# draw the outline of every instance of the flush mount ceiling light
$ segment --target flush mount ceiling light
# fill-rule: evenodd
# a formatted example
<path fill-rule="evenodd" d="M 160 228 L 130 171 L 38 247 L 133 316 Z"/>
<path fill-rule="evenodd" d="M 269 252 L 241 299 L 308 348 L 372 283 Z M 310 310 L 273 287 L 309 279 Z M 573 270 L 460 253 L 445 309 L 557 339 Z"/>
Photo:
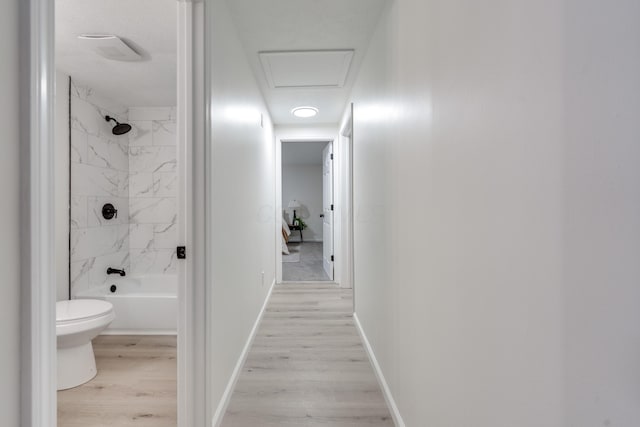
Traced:
<path fill-rule="evenodd" d="M 313 117 L 317 115 L 319 111 L 317 108 L 308 106 L 300 106 L 302 107 L 297 107 L 295 108 L 291 111 L 294 116 L 301 118 L 308 118 Z"/>
<path fill-rule="evenodd" d="M 122 40 L 118 36 L 106 34 L 83 34 L 78 36 L 78 39 L 84 42 L 97 54 L 107 59 L 121 61 L 138 61 L 143 58 Z"/>

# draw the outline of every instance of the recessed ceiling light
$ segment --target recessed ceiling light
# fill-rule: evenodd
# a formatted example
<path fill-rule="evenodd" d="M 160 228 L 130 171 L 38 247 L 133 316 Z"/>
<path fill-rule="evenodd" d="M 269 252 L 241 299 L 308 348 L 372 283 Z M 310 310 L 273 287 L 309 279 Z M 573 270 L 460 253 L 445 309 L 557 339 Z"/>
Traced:
<path fill-rule="evenodd" d="M 292 110 L 292 114 L 297 117 L 304 118 L 308 118 L 313 117 L 317 115 L 319 110 L 317 108 L 308 106 L 300 106 L 302 107 L 297 107 Z"/>

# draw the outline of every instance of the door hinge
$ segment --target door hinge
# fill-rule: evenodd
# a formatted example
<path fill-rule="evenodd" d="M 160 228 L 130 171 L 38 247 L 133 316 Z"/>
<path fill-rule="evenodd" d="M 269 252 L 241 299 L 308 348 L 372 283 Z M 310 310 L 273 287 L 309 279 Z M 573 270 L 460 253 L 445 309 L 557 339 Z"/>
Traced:
<path fill-rule="evenodd" d="M 333 160 L 334 158 L 333 152 L 331 155 L 330 153 L 330 159 Z"/>
<path fill-rule="evenodd" d="M 334 255 L 331 255 L 331 260 L 333 263 L 334 259 Z"/>
<path fill-rule="evenodd" d="M 332 203 L 331 206 L 330 210 L 333 211 L 334 210 L 334 206 Z"/>
<path fill-rule="evenodd" d="M 177 258 L 180 259 L 186 259 L 186 247 L 184 246 L 178 246 L 176 251 L 177 253 Z"/>

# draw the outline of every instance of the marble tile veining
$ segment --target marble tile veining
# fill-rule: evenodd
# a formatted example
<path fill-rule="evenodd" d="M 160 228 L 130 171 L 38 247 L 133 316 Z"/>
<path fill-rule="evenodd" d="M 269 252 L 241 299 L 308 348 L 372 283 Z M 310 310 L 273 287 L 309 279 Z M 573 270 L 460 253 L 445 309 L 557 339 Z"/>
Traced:
<path fill-rule="evenodd" d="M 85 196 L 72 196 L 70 199 L 70 205 L 71 210 L 70 217 L 70 228 L 84 228 L 88 226 L 88 222 L 87 213 L 88 215 L 87 200 L 88 198 Z"/>
<path fill-rule="evenodd" d="M 72 129 L 71 134 L 71 162 L 80 163 L 87 163 L 87 149 L 88 135 L 84 132 L 80 131 L 76 129 Z"/>
<path fill-rule="evenodd" d="M 109 196 L 118 197 L 128 197 L 128 174 L 125 172 L 72 162 L 71 167 L 72 178 L 71 181 L 71 191 L 72 197 L 79 196 L 86 196 L 105 197 Z"/>
<path fill-rule="evenodd" d="M 147 249 L 149 250 L 154 248 L 154 224 L 130 224 L 130 249 Z"/>
<path fill-rule="evenodd" d="M 150 250 L 142 249 L 131 249 L 131 266 L 132 274 L 136 275 L 153 274 L 175 274 L 177 270 L 175 250 L 173 249 Z"/>
<path fill-rule="evenodd" d="M 176 117 L 176 111 L 175 107 L 131 107 L 129 110 L 129 116 L 130 120 L 135 121 L 174 121 L 175 123 Z"/>
<path fill-rule="evenodd" d="M 155 146 L 176 146 L 176 123 L 173 121 L 152 121 L 153 145 Z"/>
<path fill-rule="evenodd" d="M 139 198 L 130 200 L 130 224 L 140 224 L 144 223 L 157 224 L 175 223 L 177 219 L 177 202 L 176 198 Z"/>
<path fill-rule="evenodd" d="M 153 176 L 154 191 L 154 195 L 158 197 L 177 197 L 178 193 L 178 179 L 176 173 L 154 173 Z"/>
<path fill-rule="evenodd" d="M 129 186 L 130 184 L 129 193 L 129 197 L 132 198 L 149 197 L 153 197 L 156 195 L 154 178 L 153 173 L 149 172 L 138 172 L 130 174 L 129 179 Z"/>
<path fill-rule="evenodd" d="M 177 158 L 176 147 L 130 147 L 129 154 L 129 169 L 131 173 L 144 172 L 176 172 Z"/>
<path fill-rule="evenodd" d="M 89 258 L 79 261 L 72 261 L 70 264 L 70 282 L 73 296 L 80 292 L 86 291 L 89 287 L 89 273 L 95 262 L 95 258 Z"/>
<path fill-rule="evenodd" d="M 129 226 L 125 225 L 117 225 L 113 226 L 93 227 L 81 229 L 71 229 L 71 251 L 70 253 L 71 261 L 77 261 L 122 251 L 128 249 Z"/>
<path fill-rule="evenodd" d="M 130 121 L 132 128 L 130 139 L 130 146 L 152 146 L 152 121 Z"/>
<path fill-rule="evenodd" d="M 128 171 L 128 145 L 115 140 L 111 140 L 91 135 L 89 134 L 87 144 L 87 158 L 86 163 L 96 166 L 121 171 Z"/>

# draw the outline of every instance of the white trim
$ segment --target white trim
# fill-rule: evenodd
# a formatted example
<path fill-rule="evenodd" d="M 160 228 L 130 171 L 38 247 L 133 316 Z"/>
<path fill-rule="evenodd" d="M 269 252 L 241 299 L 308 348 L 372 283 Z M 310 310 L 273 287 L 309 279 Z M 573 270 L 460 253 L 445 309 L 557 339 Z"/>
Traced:
<path fill-rule="evenodd" d="M 22 343 L 21 350 L 22 368 L 21 425 L 33 427 L 56 427 L 56 348 L 55 315 L 56 287 L 51 284 L 55 277 L 54 256 L 55 251 L 54 218 L 49 214 L 55 210 L 54 163 L 53 103 L 54 91 L 54 2 L 50 0 L 31 0 L 21 2 L 20 26 L 22 31 L 21 38 L 27 42 L 22 47 L 26 53 L 22 58 L 21 69 L 28 70 L 28 77 L 21 81 L 21 93 L 26 95 L 22 105 L 21 131 L 26 137 L 22 144 L 21 171 L 21 188 L 23 192 L 21 233 L 24 239 L 21 251 L 21 279 Z"/>
<path fill-rule="evenodd" d="M 332 143 L 334 140 L 334 138 L 290 138 L 286 139 L 280 139 L 281 144 L 282 143 Z"/>
<path fill-rule="evenodd" d="M 197 161 L 204 158 L 199 153 L 203 148 L 204 140 L 197 126 L 204 122 L 204 109 L 198 102 L 204 89 L 201 71 L 197 68 L 203 61 L 204 52 L 203 45 L 202 4 L 188 1 L 177 1 L 177 43 L 178 47 L 177 74 L 177 121 L 179 189 L 178 214 L 178 237 L 180 244 L 186 246 L 187 258 L 178 264 L 178 280 L 177 395 L 178 427 L 196 427 L 204 425 L 206 417 L 206 383 L 202 376 L 206 369 L 205 359 L 206 343 L 204 272 L 204 245 L 201 234 L 195 233 L 195 229 L 204 229 L 204 219 L 198 212 L 198 204 L 204 202 L 204 181 L 201 164 Z"/>
<path fill-rule="evenodd" d="M 262 307 L 258 315 L 251 331 L 230 378 L 213 417 L 212 422 L 212 426 L 217 427 L 221 424 L 235 387 L 253 342 L 267 306 L 270 300 L 271 295 L 276 283 L 275 278 L 271 285 Z"/>
<path fill-rule="evenodd" d="M 274 156 L 275 162 L 274 173 L 275 175 L 274 180 L 275 186 L 274 190 L 275 198 L 274 202 L 275 210 L 274 214 L 275 222 L 274 232 L 276 237 L 275 242 L 275 278 L 277 283 L 282 282 L 283 271 L 282 270 L 282 240 L 280 236 L 282 232 L 282 220 L 283 216 L 282 201 L 282 141 L 275 136 L 274 137 Z"/>
<path fill-rule="evenodd" d="M 21 38 L 27 42 L 20 67 L 29 71 L 29 76 L 21 82 L 21 93 L 29 94 L 22 105 L 21 130 L 28 140 L 21 147 L 22 190 L 25 194 L 21 208 L 24 220 L 20 227 L 25 240 L 22 250 L 21 270 L 22 274 L 21 318 L 22 334 L 21 425 L 33 427 L 55 427 L 57 418 L 56 375 L 55 287 L 50 285 L 54 274 L 54 222 L 49 213 L 54 211 L 54 145 L 49 142 L 53 140 L 54 90 L 54 34 L 55 17 L 53 0 L 29 0 L 21 3 Z M 205 279 L 205 237 L 203 233 L 193 234 L 194 229 L 205 229 L 204 211 L 200 209 L 204 204 L 204 122 L 204 41 L 203 2 L 195 1 L 177 1 L 178 15 L 179 63 L 179 87 L 190 92 L 180 95 L 181 114 L 179 118 L 180 135 L 186 142 L 184 155 L 187 166 L 191 173 L 182 184 L 189 192 L 184 203 L 187 231 L 180 236 L 188 241 L 189 262 L 181 270 L 186 296 L 179 323 L 184 339 L 178 344 L 178 414 L 180 427 L 197 427 L 205 425 L 206 401 L 206 381 L 202 375 L 206 368 Z M 191 163 L 193 159 L 202 159 L 201 163 Z"/>
<path fill-rule="evenodd" d="M 278 284 L 282 284 L 285 285 L 292 284 L 315 284 L 334 285 L 338 287 L 339 287 L 339 283 L 332 281 L 326 280 L 328 281 L 283 281 Z"/>
<path fill-rule="evenodd" d="M 295 234 L 295 236 L 292 232 L 292 236 L 290 238 L 289 243 L 301 243 L 303 244 L 308 242 L 309 243 L 323 243 L 323 240 L 315 239 L 304 239 L 304 242 L 301 242 L 300 239 L 299 234 Z"/>
<path fill-rule="evenodd" d="M 405 427 L 405 425 L 383 373 L 379 365 L 372 348 L 363 329 L 356 313 L 354 313 L 353 316 L 354 322 L 361 338 L 370 361 L 373 368 L 379 384 L 382 389 L 384 397 L 389 408 L 396 427 Z"/>
<path fill-rule="evenodd" d="M 339 280 L 343 288 L 354 288 L 354 261 L 353 250 L 354 246 L 353 227 L 353 124 L 353 103 L 350 103 L 344 114 L 339 131 L 338 143 L 336 148 L 337 170 L 336 176 L 337 180 L 336 184 L 338 191 L 336 209 L 339 220 L 337 225 L 339 232 L 337 237 L 339 241 L 335 255 L 340 262 Z M 355 310 L 355 288 L 354 290 L 354 312 Z"/>
<path fill-rule="evenodd" d="M 165 330 L 159 329 L 108 329 L 99 334 L 102 335 L 143 335 L 166 336 L 176 336 L 178 331 L 169 329 Z"/>
<path fill-rule="evenodd" d="M 312 137 L 288 138 L 280 138 L 276 128 L 275 145 L 275 202 L 274 204 L 276 208 L 275 217 L 276 218 L 274 231 L 277 238 L 275 239 L 276 253 L 275 265 L 276 279 L 277 284 L 283 282 L 282 264 L 282 241 L 280 237 L 281 231 L 281 221 L 283 209 L 282 202 L 282 147 L 283 143 L 309 142 L 310 143 L 335 143 L 335 138 Z M 297 240 L 293 240 L 292 243 L 300 243 L 299 236 L 292 236 Z M 334 230 L 334 252 L 339 249 L 336 248 L 335 229 Z M 336 188 L 334 183 L 334 201 L 335 203 Z M 309 242 L 317 242 L 317 240 L 306 240 Z"/>

